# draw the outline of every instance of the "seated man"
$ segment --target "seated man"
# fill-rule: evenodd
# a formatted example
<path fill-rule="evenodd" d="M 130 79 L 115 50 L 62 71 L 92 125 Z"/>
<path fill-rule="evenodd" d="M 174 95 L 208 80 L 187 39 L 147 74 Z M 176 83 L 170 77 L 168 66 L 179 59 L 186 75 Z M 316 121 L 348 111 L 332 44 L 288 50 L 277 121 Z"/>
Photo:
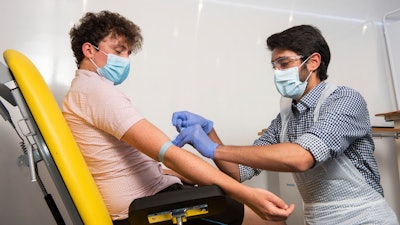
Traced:
<path fill-rule="evenodd" d="M 128 98 L 114 86 L 121 83 L 127 78 L 130 67 L 129 55 L 139 50 L 142 43 L 142 38 L 139 27 L 119 14 L 106 11 L 96 13 L 87 13 L 70 31 L 71 44 L 78 68 L 70 88 L 63 101 L 63 113 L 98 187 L 107 207 L 114 224 L 128 224 L 128 209 L 130 204 L 134 199 L 182 188 L 182 181 L 176 176 L 164 174 L 162 166 L 157 159 L 179 174 L 180 178 L 201 185 L 215 184 L 222 188 L 228 196 L 232 197 L 226 213 L 207 219 L 209 220 L 229 224 L 270 224 L 274 221 L 283 221 L 292 213 L 294 206 L 287 206 L 280 198 L 265 190 L 252 188 L 241 184 L 218 170 L 192 153 L 181 149 L 171 144 L 170 139 L 161 131 L 147 120 L 137 111 Z M 189 220 L 187 224 L 196 224 Z M 200 224 L 208 224 L 204 220 Z"/>

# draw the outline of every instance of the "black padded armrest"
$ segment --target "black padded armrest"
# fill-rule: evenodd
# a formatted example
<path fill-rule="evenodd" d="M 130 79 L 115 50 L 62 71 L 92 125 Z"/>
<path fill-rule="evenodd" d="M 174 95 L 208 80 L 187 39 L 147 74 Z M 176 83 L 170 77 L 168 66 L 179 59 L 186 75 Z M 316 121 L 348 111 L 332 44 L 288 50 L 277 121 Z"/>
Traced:
<path fill-rule="evenodd" d="M 187 209 L 191 209 L 192 207 L 205 206 L 207 213 L 201 215 L 197 215 L 186 218 L 189 220 L 201 217 L 215 215 L 221 213 L 226 207 L 226 198 L 224 193 L 218 186 L 212 185 L 210 186 L 204 186 L 162 193 L 134 200 L 129 207 L 129 220 L 131 224 L 140 225 L 153 224 L 149 222 L 148 216 L 162 214 L 168 212 L 172 213 L 176 210 Z M 168 224 L 172 224 L 170 220 L 165 222 L 157 222 L 156 225 Z"/>

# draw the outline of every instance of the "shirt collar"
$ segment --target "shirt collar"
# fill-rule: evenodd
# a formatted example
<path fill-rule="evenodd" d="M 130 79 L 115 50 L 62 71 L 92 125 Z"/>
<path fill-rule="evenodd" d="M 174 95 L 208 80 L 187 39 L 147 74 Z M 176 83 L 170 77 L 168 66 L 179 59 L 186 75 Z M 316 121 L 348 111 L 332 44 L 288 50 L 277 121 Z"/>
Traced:
<path fill-rule="evenodd" d="M 312 90 L 300 99 L 297 103 L 298 104 L 292 104 L 294 109 L 296 109 L 301 113 L 305 111 L 311 109 L 309 108 L 315 107 L 318 101 L 320 96 L 326 85 L 326 83 L 325 81 L 321 81 L 320 83 L 315 86 Z M 292 102 L 295 103 L 295 101 Z"/>
<path fill-rule="evenodd" d="M 99 79 L 105 82 L 114 84 L 113 82 L 109 80 L 95 72 L 83 69 L 78 69 L 76 72 L 76 76 L 82 75 L 90 77 L 95 79 Z"/>

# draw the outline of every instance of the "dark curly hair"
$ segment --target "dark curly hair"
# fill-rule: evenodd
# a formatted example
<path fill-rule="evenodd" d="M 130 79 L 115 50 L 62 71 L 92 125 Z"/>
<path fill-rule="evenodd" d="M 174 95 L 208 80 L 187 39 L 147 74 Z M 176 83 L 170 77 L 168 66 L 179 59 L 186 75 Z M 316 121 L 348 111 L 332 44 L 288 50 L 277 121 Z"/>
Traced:
<path fill-rule="evenodd" d="M 321 64 L 317 70 L 317 73 L 321 81 L 328 79 L 327 70 L 331 56 L 329 47 L 327 43 L 321 33 L 319 29 L 313 26 L 309 25 L 298 25 L 278 33 L 274 34 L 267 38 L 267 43 L 268 49 L 272 51 L 277 48 L 277 49 L 288 50 L 295 52 L 299 55 L 306 56 L 302 59 L 305 59 L 312 54 L 316 52 L 321 55 Z"/>
<path fill-rule="evenodd" d="M 140 27 L 136 25 L 131 21 L 120 15 L 120 14 L 107 11 L 103 11 L 96 13 L 88 12 L 80 19 L 80 23 L 73 26 L 69 32 L 70 36 L 72 50 L 76 59 L 76 63 L 79 67 L 80 62 L 85 58 L 82 52 L 82 46 L 86 41 L 98 47 L 99 42 L 107 36 L 111 34 L 116 36 L 120 36 L 124 38 L 126 42 L 131 48 L 132 52 L 137 53 L 141 48 L 143 40 Z"/>

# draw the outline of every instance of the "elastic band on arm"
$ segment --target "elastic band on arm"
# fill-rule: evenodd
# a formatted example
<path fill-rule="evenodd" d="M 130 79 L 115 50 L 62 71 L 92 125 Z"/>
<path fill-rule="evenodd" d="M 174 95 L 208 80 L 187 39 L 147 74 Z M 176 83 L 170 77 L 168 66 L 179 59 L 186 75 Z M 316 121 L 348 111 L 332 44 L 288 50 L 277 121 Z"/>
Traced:
<path fill-rule="evenodd" d="M 171 141 L 164 143 L 162 147 L 160 149 L 158 156 L 158 160 L 163 163 L 164 161 L 164 156 L 168 148 L 172 145 L 173 145 Z"/>

